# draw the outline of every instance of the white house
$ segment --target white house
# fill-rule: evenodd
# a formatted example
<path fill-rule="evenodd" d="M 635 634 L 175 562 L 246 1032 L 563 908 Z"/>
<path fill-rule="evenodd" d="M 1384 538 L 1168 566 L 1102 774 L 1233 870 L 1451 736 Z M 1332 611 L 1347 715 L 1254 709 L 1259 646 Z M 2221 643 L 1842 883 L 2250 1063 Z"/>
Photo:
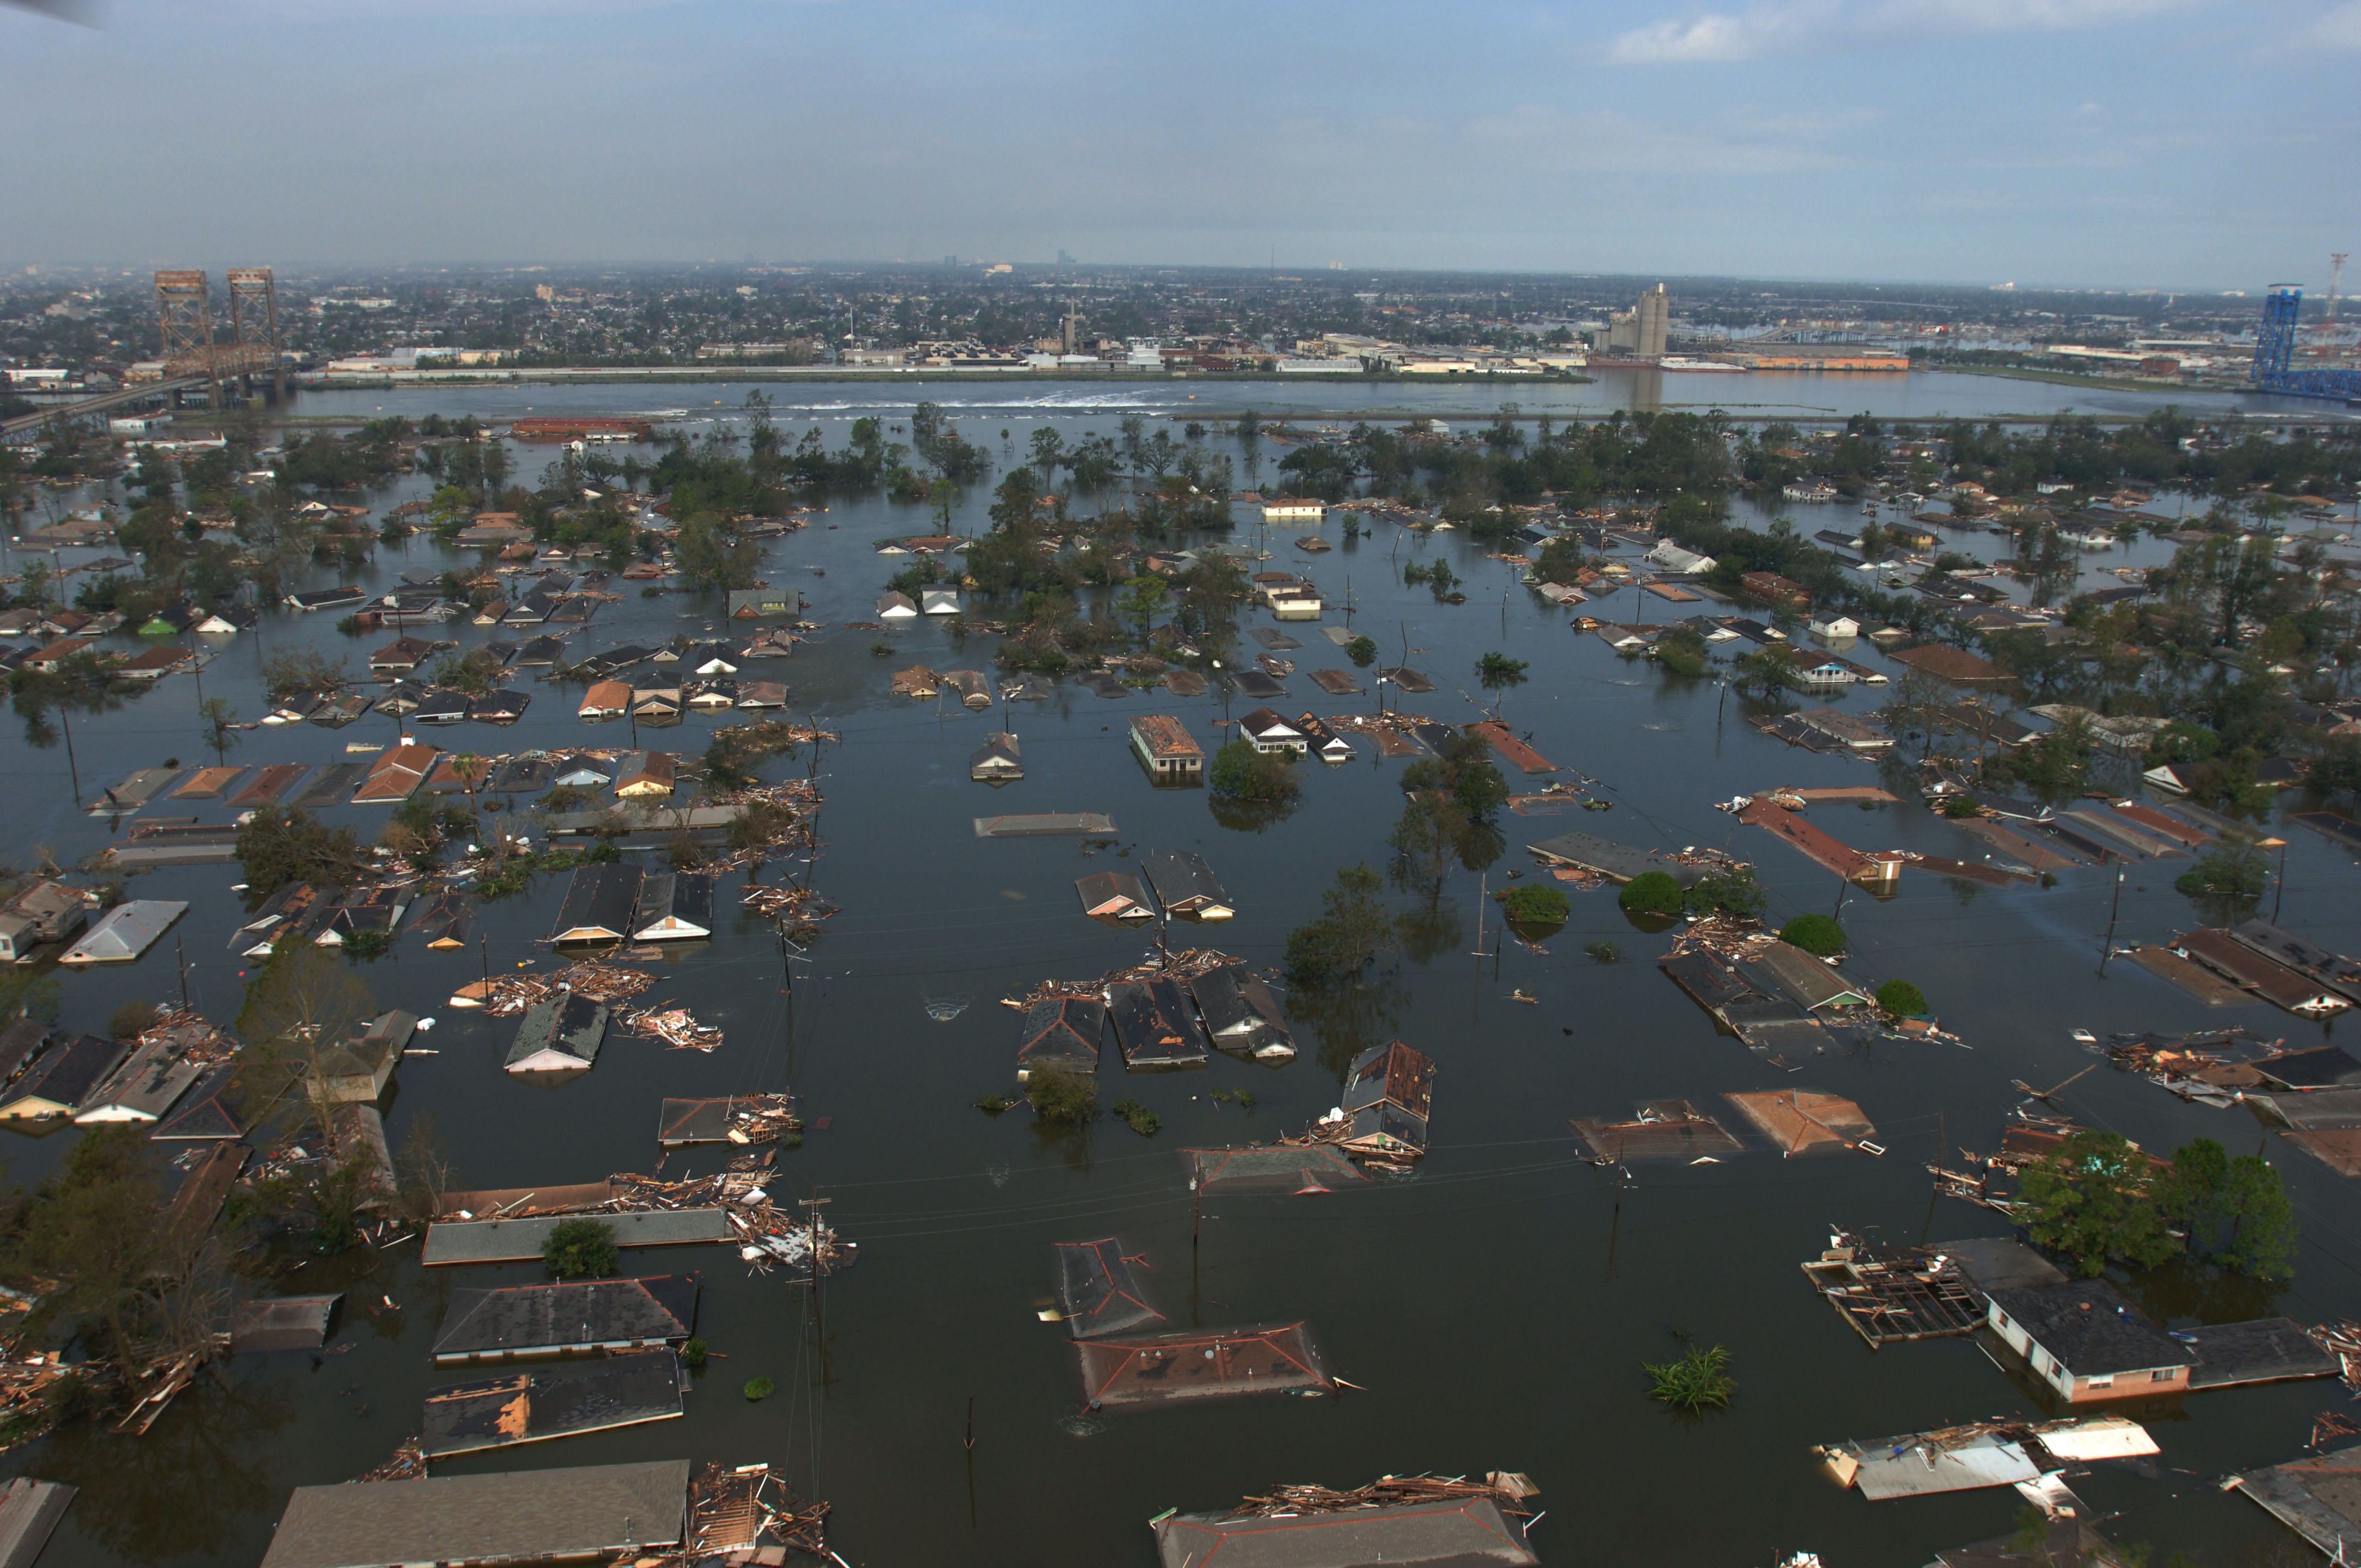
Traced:
<path fill-rule="evenodd" d="M 906 596 L 897 591 L 890 591 L 878 599 L 876 614 L 880 620 L 892 620 L 916 618 L 919 612 L 916 604 Z"/>
<path fill-rule="evenodd" d="M 1686 550 L 1669 540 L 1662 540 L 1646 555 L 1645 560 L 1665 571 L 1694 575 L 1700 575 L 1712 569 L 1717 563 L 1715 558 Z"/>
<path fill-rule="evenodd" d="M 1309 740 L 1302 731 L 1267 707 L 1253 711 L 1239 720 L 1240 732 L 1257 752 L 1273 753 L 1289 751 L 1302 755 L 1309 751 Z"/>
<path fill-rule="evenodd" d="M 2071 1404 L 2180 1393 L 2188 1388 L 2193 1354 L 2130 1303 L 2112 1286 L 2100 1280 L 2070 1280 L 1991 1292 L 1987 1321 L 1995 1332 L 2027 1362 L 2033 1372 Z"/>
<path fill-rule="evenodd" d="M 1817 636 L 1831 640 L 1857 638 L 1861 631 L 1860 623 L 1852 618 L 1836 613 L 1809 620 L 1809 629 Z"/>

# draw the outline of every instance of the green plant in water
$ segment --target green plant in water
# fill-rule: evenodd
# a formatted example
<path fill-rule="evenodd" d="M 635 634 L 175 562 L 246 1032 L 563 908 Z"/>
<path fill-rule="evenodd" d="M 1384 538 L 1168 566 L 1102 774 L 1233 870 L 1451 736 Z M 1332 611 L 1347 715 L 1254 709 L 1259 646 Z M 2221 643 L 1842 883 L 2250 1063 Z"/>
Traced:
<path fill-rule="evenodd" d="M 1780 938 L 1790 945 L 1818 957 L 1834 957 L 1847 950 L 1848 941 L 1841 925 L 1831 916 L 1816 914 L 1806 914 L 1794 916 L 1780 929 Z"/>
<path fill-rule="evenodd" d="M 1115 1114 L 1123 1118 L 1134 1132 L 1143 1136 L 1154 1135 L 1160 1128 L 1160 1117 L 1135 1100 L 1126 1099 L 1116 1103 L 1113 1108 Z"/>
<path fill-rule="evenodd" d="M 1623 909 L 1633 914 L 1676 916 L 1682 910 L 1685 896 L 1679 883 L 1669 873 L 1649 871 L 1631 880 L 1619 894 L 1619 903 Z"/>
<path fill-rule="evenodd" d="M 1617 962 L 1621 955 L 1619 946 L 1610 940 L 1600 940 L 1587 945 L 1583 951 L 1595 961 L 1601 964 L 1611 964 Z"/>
<path fill-rule="evenodd" d="M 745 1398 L 751 1402 L 763 1400 L 775 1391 L 775 1382 L 766 1377 L 758 1377 L 745 1382 L 741 1391 Z"/>
<path fill-rule="evenodd" d="M 1926 999 L 1919 988 L 1908 981 L 1894 980 L 1880 986 L 1876 993 L 1877 1003 L 1886 1013 L 1894 1016 L 1923 1016 L 1928 1010 Z"/>
<path fill-rule="evenodd" d="M 682 1361 L 693 1371 L 701 1371 L 707 1364 L 708 1353 L 707 1343 L 702 1338 L 692 1337 L 684 1343 L 680 1353 Z"/>
<path fill-rule="evenodd" d="M 1709 1348 L 1691 1347 L 1681 1358 L 1662 1364 L 1642 1364 L 1653 1381 L 1652 1398 L 1688 1412 L 1728 1407 L 1736 1387 L 1735 1382 L 1729 1373 L 1729 1354 L 1724 1346 L 1717 1345 Z"/>
<path fill-rule="evenodd" d="M 1562 924 L 1570 916 L 1571 902 L 1565 893 L 1553 887 L 1527 883 L 1511 886 L 1499 896 L 1507 918 L 1519 923 L 1540 926 Z"/>
<path fill-rule="evenodd" d="M 988 1093 L 974 1102 L 975 1107 L 993 1116 L 998 1116 L 1019 1102 L 1018 1099 L 998 1093 Z"/>
<path fill-rule="evenodd" d="M 1044 1067 L 1033 1069 L 1027 1080 L 1026 1097 L 1041 1121 L 1053 1124 L 1078 1124 L 1089 1121 L 1097 1112 L 1097 1089 L 1095 1077 L 1071 1074 L 1054 1068 Z"/>
<path fill-rule="evenodd" d="M 560 1280 L 612 1276 L 617 1270 L 620 1254 L 610 1224 L 589 1218 L 575 1218 L 559 1222 L 545 1237 L 542 1249 L 545 1273 L 551 1278 Z"/>

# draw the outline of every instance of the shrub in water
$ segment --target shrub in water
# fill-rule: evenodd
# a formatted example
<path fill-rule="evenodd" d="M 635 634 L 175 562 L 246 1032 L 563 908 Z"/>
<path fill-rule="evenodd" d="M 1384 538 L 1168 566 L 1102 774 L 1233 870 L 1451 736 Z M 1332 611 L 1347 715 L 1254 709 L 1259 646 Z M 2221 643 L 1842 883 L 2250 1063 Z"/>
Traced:
<path fill-rule="evenodd" d="M 1694 1347 L 1675 1362 L 1642 1365 L 1653 1380 L 1652 1398 L 1689 1412 L 1728 1406 L 1734 1392 L 1735 1383 L 1728 1372 L 1729 1352 L 1718 1344 L 1708 1349 Z"/>
<path fill-rule="evenodd" d="M 1877 990 L 1876 998 L 1878 1005 L 1889 1014 L 1896 1016 L 1914 1016 L 1925 1014 L 1927 1011 L 1927 1002 L 1919 988 L 1907 981 L 1894 980 L 1886 982 Z"/>
<path fill-rule="evenodd" d="M 1619 904 L 1628 912 L 1642 915 L 1676 916 L 1681 912 L 1684 902 L 1683 889 L 1670 874 L 1660 872 L 1649 872 L 1637 876 L 1625 885 L 1619 895 Z"/>
<path fill-rule="evenodd" d="M 1847 948 L 1847 938 L 1839 923 L 1830 916 L 1815 914 L 1795 916 L 1780 930 L 1780 938 L 1790 945 L 1822 958 L 1832 957 L 1843 953 Z"/>
<path fill-rule="evenodd" d="M 590 1218 L 575 1218 L 559 1222 L 549 1233 L 542 1247 L 545 1272 L 550 1278 L 564 1280 L 588 1277 L 603 1277 L 615 1274 L 619 1262 L 619 1252 L 610 1224 Z"/>
<path fill-rule="evenodd" d="M 759 1377 L 748 1381 L 741 1389 L 744 1398 L 750 1401 L 758 1401 L 766 1398 L 775 1390 L 775 1383 L 767 1377 Z"/>
<path fill-rule="evenodd" d="M 1554 887 L 1521 883 L 1505 890 L 1499 900 L 1509 919 L 1527 925 L 1562 925 L 1570 916 L 1570 900 L 1565 893 Z"/>
<path fill-rule="evenodd" d="M 1096 1079 L 1044 1067 L 1033 1069 L 1027 1080 L 1026 1097 L 1042 1121 L 1055 1124 L 1077 1124 L 1090 1120 L 1096 1113 Z"/>

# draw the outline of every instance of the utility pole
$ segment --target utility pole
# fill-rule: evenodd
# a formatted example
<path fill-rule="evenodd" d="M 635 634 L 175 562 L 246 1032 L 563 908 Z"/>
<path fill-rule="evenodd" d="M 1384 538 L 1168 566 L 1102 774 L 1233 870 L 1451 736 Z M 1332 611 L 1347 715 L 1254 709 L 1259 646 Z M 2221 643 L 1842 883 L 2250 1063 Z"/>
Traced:
<path fill-rule="evenodd" d="M 2114 939 L 2120 905 L 2120 901 L 2126 872 L 2125 868 L 2119 867 L 2117 879 L 2113 894 L 2109 925 L 2103 951 L 2103 969 L 2106 959 L 2112 956 L 2114 948 Z"/>
<path fill-rule="evenodd" d="M 2289 840 L 2278 840 L 2280 855 L 2277 885 L 2274 896 L 2273 925 L 2278 924 L 2283 902 L 2287 868 Z M 2266 839 L 2263 846 L 2268 848 L 2272 840 Z"/>
<path fill-rule="evenodd" d="M 176 952 L 176 962 L 179 972 L 181 1004 L 184 1011 L 190 1008 L 187 970 L 182 938 L 176 934 L 175 943 Z"/>
<path fill-rule="evenodd" d="M 489 1007 L 491 997 L 489 974 L 488 935 L 479 932 L 479 958 L 481 965 L 481 981 L 482 989 L 479 1000 L 479 1006 Z"/>
<path fill-rule="evenodd" d="M 807 1214 L 810 1279 L 816 1322 L 820 1321 L 822 1313 L 820 1286 L 824 1272 L 820 1245 L 822 1223 L 819 1211 L 833 1200 L 817 1197 L 797 1201 Z M 824 1321 L 821 1333 L 824 1340 Z"/>

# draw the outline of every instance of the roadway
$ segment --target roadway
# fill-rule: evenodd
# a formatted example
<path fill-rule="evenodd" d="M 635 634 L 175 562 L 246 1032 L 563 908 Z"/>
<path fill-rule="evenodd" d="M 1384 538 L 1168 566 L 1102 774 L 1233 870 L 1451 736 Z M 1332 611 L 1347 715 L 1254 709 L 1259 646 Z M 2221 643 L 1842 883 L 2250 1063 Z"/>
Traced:
<path fill-rule="evenodd" d="M 118 390 L 46 408 L 36 412 L 0 421 L 0 441 L 15 441 L 38 431 L 54 418 L 74 419 L 104 413 L 108 411 L 160 397 L 169 400 L 180 390 L 207 385 L 206 376 L 189 376 L 175 378 L 128 385 Z"/>

